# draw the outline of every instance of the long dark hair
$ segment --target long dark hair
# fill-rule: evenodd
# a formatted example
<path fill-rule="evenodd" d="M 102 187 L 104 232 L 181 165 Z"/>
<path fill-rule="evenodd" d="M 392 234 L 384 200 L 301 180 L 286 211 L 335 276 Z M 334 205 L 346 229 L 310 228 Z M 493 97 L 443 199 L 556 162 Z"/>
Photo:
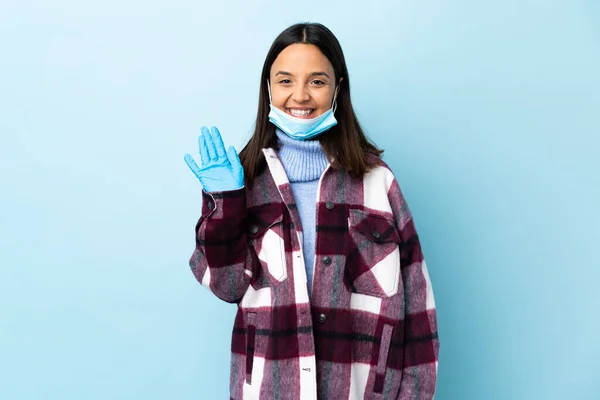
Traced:
<path fill-rule="evenodd" d="M 330 62 L 334 68 L 336 84 L 342 78 L 337 99 L 337 108 L 335 114 L 338 124 L 317 138 L 329 159 L 333 159 L 332 167 L 345 169 L 352 177 L 360 177 L 376 164 L 383 150 L 379 149 L 367 139 L 360 125 L 352 106 L 350 94 L 350 86 L 348 72 L 344 56 L 340 45 L 337 39 L 331 31 L 323 25 L 318 23 L 299 23 L 289 27 L 279 34 L 273 43 L 266 57 L 262 70 L 259 95 L 259 102 L 254 134 L 240 153 L 240 157 L 245 173 L 247 183 L 251 184 L 264 168 L 266 164 L 262 148 L 278 148 L 278 141 L 275 132 L 275 126 L 269 122 L 268 115 L 270 111 L 267 83 L 272 65 L 279 54 L 289 45 L 298 43 L 311 44 L 317 46 Z"/>

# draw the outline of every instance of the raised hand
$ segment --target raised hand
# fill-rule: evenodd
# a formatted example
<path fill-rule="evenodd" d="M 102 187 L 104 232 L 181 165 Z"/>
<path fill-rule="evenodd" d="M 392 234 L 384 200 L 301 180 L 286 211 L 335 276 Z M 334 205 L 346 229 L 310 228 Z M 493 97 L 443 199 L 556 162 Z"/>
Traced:
<path fill-rule="evenodd" d="M 244 171 L 238 155 L 234 147 L 230 146 L 226 152 L 220 133 L 216 127 L 212 127 L 210 132 L 207 127 L 201 127 L 201 134 L 198 139 L 201 164 L 200 168 L 189 153 L 184 156 L 185 162 L 201 183 L 205 191 L 210 192 L 216 192 L 240 189 L 244 186 Z"/>

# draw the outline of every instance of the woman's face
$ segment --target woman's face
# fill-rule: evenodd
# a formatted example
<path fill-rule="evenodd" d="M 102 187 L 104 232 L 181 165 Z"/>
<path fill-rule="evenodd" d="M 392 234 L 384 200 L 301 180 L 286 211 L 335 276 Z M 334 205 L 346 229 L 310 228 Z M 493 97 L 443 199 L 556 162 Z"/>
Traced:
<path fill-rule="evenodd" d="M 335 93 L 335 75 L 332 65 L 315 44 L 292 44 L 284 49 L 275 60 L 271 68 L 270 75 L 271 100 L 273 106 L 295 117 L 307 119 L 317 117 L 331 108 Z"/>

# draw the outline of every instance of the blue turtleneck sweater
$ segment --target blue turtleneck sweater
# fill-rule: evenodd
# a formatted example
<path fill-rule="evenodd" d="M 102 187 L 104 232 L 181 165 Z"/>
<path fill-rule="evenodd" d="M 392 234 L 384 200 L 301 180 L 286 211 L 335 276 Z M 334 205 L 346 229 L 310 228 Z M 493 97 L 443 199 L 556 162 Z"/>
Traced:
<path fill-rule="evenodd" d="M 303 233 L 303 252 L 307 277 L 309 294 L 312 292 L 312 283 L 314 270 L 316 223 L 316 208 L 317 188 L 320 177 L 329 163 L 327 158 L 320 145 L 319 140 L 299 141 L 291 138 L 277 128 L 276 133 L 281 145 L 278 155 L 289 179 L 300 217 Z"/>

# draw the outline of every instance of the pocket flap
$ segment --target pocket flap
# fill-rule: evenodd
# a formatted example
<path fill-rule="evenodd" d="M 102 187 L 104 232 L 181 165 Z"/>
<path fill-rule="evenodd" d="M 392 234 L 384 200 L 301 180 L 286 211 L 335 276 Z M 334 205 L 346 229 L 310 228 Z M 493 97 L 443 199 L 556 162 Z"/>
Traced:
<path fill-rule="evenodd" d="M 349 227 L 355 231 L 360 233 L 375 243 L 387 243 L 391 242 L 400 243 L 400 237 L 394 221 L 383 216 L 373 214 L 357 209 L 349 209 Z"/>
<path fill-rule="evenodd" d="M 247 233 L 250 238 L 256 238 L 264 235 L 266 231 L 274 225 L 278 224 L 283 222 L 283 207 L 279 204 L 266 204 L 259 206 L 253 207 L 249 209 L 246 221 L 246 229 Z"/>

